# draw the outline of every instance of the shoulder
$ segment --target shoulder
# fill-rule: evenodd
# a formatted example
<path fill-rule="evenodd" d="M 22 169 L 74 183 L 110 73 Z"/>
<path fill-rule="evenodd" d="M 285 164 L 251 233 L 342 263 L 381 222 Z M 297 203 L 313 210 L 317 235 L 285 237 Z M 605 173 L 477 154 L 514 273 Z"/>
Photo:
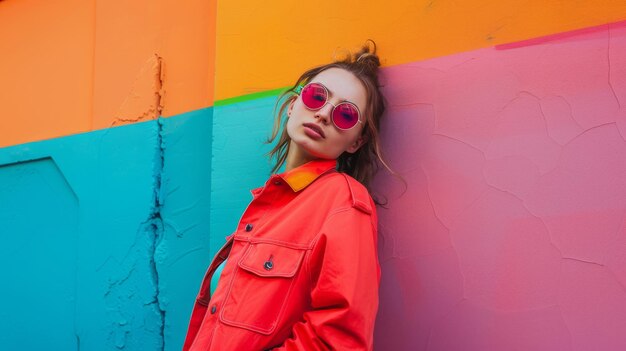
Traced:
<path fill-rule="evenodd" d="M 366 187 L 355 179 L 349 175 L 341 172 L 333 172 L 326 175 L 320 179 L 319 186 L 325 191 L 333 194 L 346 200 L 348 205 L 367 214 L 371 214 L 375 213 L 375 205 Z"/>

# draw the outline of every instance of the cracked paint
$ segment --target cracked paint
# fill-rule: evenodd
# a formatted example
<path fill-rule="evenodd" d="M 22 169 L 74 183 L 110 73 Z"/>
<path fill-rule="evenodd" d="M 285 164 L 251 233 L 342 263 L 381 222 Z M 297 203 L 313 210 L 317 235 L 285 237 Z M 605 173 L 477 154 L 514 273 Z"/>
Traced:
<path fill-rule="evenodd" d="M 128 321 L 135 321 L 139 316 L 129 315 L 126 311 L 126 305 L 137 303 L 138 298 L 143 300 L 142 305 L 146 313 L 156 319 L 155 323 L 146 329 L 157 334 L 158 338 L 151 341 L 159 345 L 156 349 L 165 350 L 165 335 L 166 313 L 160 298 L 159 261 L 162 257 L 158 249 L 163 238 L 164 224 L 161 214 L 163 206 L 163 177 L 165 144 L 163 140 L 163 120 L 160 116 L 163 106 L 163 59 L 155 53 L 143 66 L 133 84 L 130 92 L 116 115 L 125 117 L 116 117 L 111 126 L 118 123 L 137 122 L 147 119 L 155 119 L 154 140 L 155 150 L 152 168 L 152 181 L 153 197 L 149 216 L 140 226 L 135 235 L 135 240 L 124 256 L 114 276 L 110 278 L 104 297 L 113 314 L 112 325 L 108 340 L 118 349 L 128 348 L 128 338 L 135 338 L 134 331 L 136 324 Z M 136 286 L 147 274 L 152 284 L 144 286 Z M 132 349 L 137 341 L 133 340 L 129 347 Z M 146 91 L 151 98 L 146 101 Z"/>
<path fill-rule="evenodd" d="M 391 165 L 406 179 L 407 189 L 390 175 L 380 174 L 375 180 L 375 192 L 389 197 L 388 209 L 379 209 L 382 278 L 381 299 L 375 339 L 376 349 L 421 350 L 621 350 L 626 348 L 626 338 L 621 327 L 626 324 L 626 156 L 624 97 L 626 93 L 626 22 L 570 33 L 386 68 L 383 76 L 384 92 L 389 102 L 387 120 L 382 124 L 381 139 Z"/>
<path fill-rule="evenodd" d="M 165 322 L 165 313 L 160 304 L 159 295 L 159 280 L 157 266 L 155 262 L 155 251 L 162 232 L 162 226 L 159 212 L 152 212 L 149 219 L 142 223 L 136 233 L 136 237 L 125 258 L 117 264 L 114 260 L 106 265 L 115 265 L 107 268 L 115 270 L 113 275 L 109 279 L 103 296 L 109 312 L 109 343 L 117 349 L 136 349 L 139 335 L 137 328 L 145 323 L 144 319 L 150 322 L 144 327 L 145 331 L 156 336 L 149 341 L 158 349 L 162 350 L 164 346 L 163 339 L 163 330 Z M 142 313 L 137 315 L 137 306 L 142 306 Z"/>
<path fill-rule="evenodd" d="M 132 255 L 126 256 L 135 260 L 125 278 L 115 281 L 116 285 L 123 286 L 119 293 L 118 297 L 124 293 L 128 294 L 128 287 L 123 284 L 133 272 L 137 265 L 147 265 L 147 269 L 152 285 L 149 289 L 149 300 L 143 303 L 144 308 L 149 308 L 151 313 L 157 317 L 157 323 L 149 328 L 158 332 L 158 340 L 153 341 L 158 345 L 157 350 L 165 350 L 165 336 L 166 312 L 160 297 L 159 260 L 160 256 L 159 247 L 163 239 L 164 227 L 163 220 L 161 213 L 163 206 L 163 172 L 165 160 L 164 156 L 165 146 L 163 139 L 163 125 L 162 118 L 158 118 L 156 122 L 157 127 L 156 134 L 156 147 L 153 164 L 153 202 L 149 217 L 140 227 L 138 233 L 139 239 L 143 239 L 141 244 L 138 248 L 134 243 Z M 126 321 L 122 319 L 115 333 L 115 346 L 119 349 L 124 349 L 126 345 L 125 341 L 133 326 L 129 325 Z M 142 254 L 136 250 L 147 250 Z M 120 309 L 120 314 L 125 315 Z M 108 295 L 109 289 L 104 297 Z"/>
<path fill-rule="evenodd" d="M 161 343 L 159 350 L 165 350 L 165 334 L 166 312 L 162 304 L 160 297 L 159 265 L 157 261 L 159 260 L 159 245 L 163 238 L 163 219 L 161 215 L 163 204 L 163 172 L 165 160 L 164 154 L 165 148 L 165 144 L 163 140 L 163 123 L 160 116 L 157 121 L 158 130 L 157 133 L 157 143 L 158 147 L 155 155 L 154 170 L 154 209 L 150 218 L 153 235 L 150 250 L 150 259 L 149 261 L 152 279 L 155 290 L 153 303 L 155 308 L 159 314 L 160 318 L 159 322 Z M 160 106 L 160 95 L 157 93 L 157 106 Z"/>
<path fill-rule="evenodd" d="M 164 90 L 163 84 L 164 80 L 163 60 L 158 54 L 154 54 L 143 64 L 131 86 L 130 90 L 124 99 L 115 115 L 115 119 L 111 122 L 110 126 L 114 126 L 129 123 L 138 122 L 146 120 L 154 120 L 160 117 L 163 110 Z"/>
<path fill-rule="evenodd" d="M 11 296 L 4 289 L 2 301 L 10 301 L 20 310 L 14 312 L 4 306 L 0 309 L 2 328 L 8 331 L 1 336 L 0 344 L 9 349 L 40 349 L 52 346 L 58 349 L 161 349 L 163 344 L 163 317 L 159 306 L 165 304 L 153 276 L 152 258 L 160 271 L 161 259 L 157 235 L 160 231 L 154 215 L 162 211 L 163 206 L 155 206 L 155 174 L 162 173 L 160 129 L 155 121 L 11 147 L 0 152 L 0 198 L 0 206 L 11 206 L 16 221 L 10 228 L 15 235 L 2 237 L 12 242 L 0 246 L 23 252 L 12 258 L 12 264 L 22 268 L 5 273 L 18 274 L 24 282 L 38 285 L 32 288 L 17 281 L 10 285 L 19 289 L 19 295 Z M 6 164 L 36 164 L 34 172 L 22 166 L 14 174 Z M 76 213 L 76 227 L 68 227 L 67 217 Z M 30 338 L 25 334 L 35 330 L 42 338 Z M 30 319 L 30 328 L 21 324 L 21 317 Z M 29 296 L 28 291 L 38 295 L 45 291 L 46 298 Z M 19 264 L 18 256 L 28 260 L 28 264 Z M 48 158 L 54 162 L 27 162 Z M 51 172 L 49 164 L 55 165 L 59 172 Z M 7 259 L 12 257 L 10 252 L 0 256 Z M 56 321 L 45 324 L 32 323 L 38 321 Z M 27 240 L 29 245 L 20 245 L 20 240 Z M 36 235 L 28 234 L 31 225 Z M 31 267 L 37 271 L 32 273 L 25 267 Z M 2 281 L 14 281 L 10 276 Z M 3 208 L 1 213 L 12 213 Z"/>

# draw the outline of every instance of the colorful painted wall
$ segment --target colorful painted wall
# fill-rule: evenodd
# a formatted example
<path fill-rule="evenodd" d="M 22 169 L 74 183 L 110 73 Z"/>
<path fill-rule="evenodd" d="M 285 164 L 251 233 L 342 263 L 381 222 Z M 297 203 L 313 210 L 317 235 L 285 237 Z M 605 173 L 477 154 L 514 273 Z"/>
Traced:
<path fill-rule="evenodd" d="M 305 3 L 278 1 L 262 5 L 252 1 L 33 1 L 4 0 L 0 2 L 0 107 L 0 281 L 0 345 L 2 349 L 180 349 L 195 292 L 210 258 L 233 228 L 250 198 L 248 190 L 261 184 L 269 173 L 263 141 L 269 132 L 276 93 L 293 82 L 300 72 L 355 47 L 369 37 L 376 41 L 383 61 L 382 80 L 389 108 L 381 129 L 386 156 L 408 185 L 382 172 L 375 180 L 375 190 L 389 199 L 388 207 L 380 209 L 381 300 L 376 332 L 376 350 L 623 350 L 626 346 L 626 124 L 626 3 L 611 0 L 567 2 L 482 0 L 470 2 L 418 1 L 321 2 Z"/>

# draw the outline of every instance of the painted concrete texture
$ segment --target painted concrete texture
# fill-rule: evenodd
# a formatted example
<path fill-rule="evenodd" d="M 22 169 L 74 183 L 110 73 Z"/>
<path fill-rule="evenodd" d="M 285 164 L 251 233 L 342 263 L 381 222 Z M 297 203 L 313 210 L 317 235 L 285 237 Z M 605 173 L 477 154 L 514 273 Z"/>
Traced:
<path fill-rule="evenodd" d="M 214 106 L 214 113 L 211 180 L 212 186 L 210 219 L 211 217 L 211 252 L 215 252 L 225 243 L 225 237 L 235 231 L 240 218 L 252 197 L 250 190 L 262 186 L 269 177 L 271 166 L 264 154 L 270 150 L 270 146 L 264 143 L 270 134 L 273 124 L 272 112 L 276 101 L 276 97 L 268 97 L 222 106 Z"/>
<path fill-rule="evenodd" d="M 390 104 L 382 136 L 391 162 L 407 181 L 408 188 L 384 173 L 377 179 L 376 191 L 389 197 L 389 210 L 380 209 L 380 249 L 383 275 L 376 341 L 379 350 L 622 350 L 626 345 L 621 326 L 626 325 L 626 186 L 625 145 L 626 45 L 623 25 L 618 24 L 423 61 L 416 60 L 623 19 L 624 3 L 588 1 L 574 5 L 532 0 L 522 10 L 508 2 L 487 0 L 482 5 L 408 1 L 380 18 L 374 31 L 385 65 L 414 62 L 384 69 L 385 92 Z M 274 97 L 231 103 L 170 118 L 0 149 L 0 262 L 5 269 L 0 270 L 0 349 L 80 349 L 177 350 L 181 347 L 195 293 L 213 253 L 233 230 L 250 198 L 249 189 L 262 185 L 270 171 L 263 142 L 271 127 Z M 44 5 L 31 1 L 0 1 L 0 20 L 6 51 L 0 70 L 14 82 L 0 97 L 5 117 L 0 128 L 0 146 L 150 119 L 212 104 L 214 77 L 218 100 L 270 89 L 290 83 L 303 69 L 328 60 L 333 50 L 370 37 L 371 26 L 357 25 L 338 35 L 299 36 L 287 20 L 294 3 L 264 7 L 262 15 L 234 2 L 220 2 L 220 26 L 215 34 L 215 1 L 194 1 L 184 8 L 176 2 L 146 7 L 145 3 L 61 1 Z M 374 3 L 333 16 L 309 16 L 299 26 L 334 31 L 328 24 L 364 21 L 381 12 Z M 216 35 L 221 38 L 217 54 L 211 51 Z M 242 7 L 250 20 L 241 26 Z"/>
<path fill-rule="evenodd" d="M 211 243 L 211 195 L 212 191 L 211 178 L 212 171 L 211 158 L 213 107 L 162 119 L 162 140 L 164 158 L 161 189 L 162 206 L 160 211 L 163 225 L 163 235 L 155 253 L 155 257 L 159 279 L 159 302 L 165 312 L 164 350 L 180 350 L 183 344 L 192 308 L 204 274 L 213 256 L 209 248 Z M 140 346 L 137 350 L 146 349 Z"/>
<path fill-rule="evenodd" d="M 341 56 L 370 38 L 375 39 L 384 66 L 392 66 L 558 33 L 614 22 L 626 20 L 626 2 L 622 0 L 579 0 L 575 1 L 507 0 L 440 1 L 434 0 L 388 0 L 348 1 L 323 0 L 297 3 L 291 0 L 275 0 L 261 7 L 257 0 L 229 0 L 217 2 L 215 99 L 220 100 L 237 96 L 284 87 L 308 68 Z"/>
<path fill-rule="evenodd" d="M 407 187 L 385 173 L 376 178 L 376 190 L 389 198 L 389 208 L 380 210 L 382 281 L 380 310 L 377 321 L 376 350 L 625 350 L 626 344 L 626 180 L 626 26 L 622 23 L 511 45 L 475 51 L 384 69 L 385 92 L 390 105 L 382 136 L 390 162 L 408 183 Z"/>
<path fill-rule="evenodd" d="M 183 2 L 166 0 L 105 1 L 63 0 L 42 1 L 32 0 L 0 0 L 0 50 L 2 54 L 0 72 L 3 82 L 12 82 L 0 86 L 0 104 L 3 114 L 12 118 L 0 118 L 0 147 L 74 134 L 153 119 L 159 116 L 173 116 L 212 105 L 215 50 L 215 34 L 216 0 L 188 0 Z M 51 111 L 63 113 L 51 116 Z"/>
<path fill-rule="evenodd" d="M 78 198 L 52 158 L 40 158 L 0 167 L 0 252 L 0 280 L 2 284 L 0 304 L 0 344 L 4 350 L 33 349 L 37 342 L 31 335 L 40 335 L 50 344 L 71 346 L 75 344 L 74 323 L 76 297 L 77 243 L 79 208 Z M 50 328 L 47 323 L 41 323 L 42 320 L 54 321 L 54 327 Z"/>
<path fill-rule="evenodd" d="M 0 344 L 3 350 L 68 349 L 97 350 L 125 349 L 132 350 L 180 350 L 189 314 L 199 282 L 209 259 L 208 245 L 210 182 L 211 108 L 175 117 L 0 149 L 0 160 L 0 263 L 4 268 L 0 273 L 4 288 L 0 290 Z"/>
<path fill-rule="evenodd" d="M 261 7 L 256 0 L 191 0 L 183 1 L 161 0 L 108 1 L 56 0 L 42 2 L 37 0 L 0 0 L 0 50 L 1 54 L 0 77 L 11 84 L 0 85 L 0 104 L 3 114 L 13 117 L 0 119 L 0 147 L 29 142 L 143 121 L 160 116 L 168 117 L 212 105 L 214 99 L 221 100 L 284 87 L 303 71 L 361 43 L 368 38 L 376 39 L 385 67 L 626 19 L 626 2 L 613 0 L 548 1 L 540 0 L 477 0 L 471 1 L 395 0 L 392 7 L 384 0 L 374 0 L 358 3 L 328 0 L 296 4 L 290 0 L 275 0 Z M 320 8 L 333 8 L 329 15 L 318 15 Z M 62 115 L 50 118 L 50 111 L 62 111 Z M 302 35 L 312 28 L 317 35 Z M 297 24 L 287 19 L 297 18 Z"/>

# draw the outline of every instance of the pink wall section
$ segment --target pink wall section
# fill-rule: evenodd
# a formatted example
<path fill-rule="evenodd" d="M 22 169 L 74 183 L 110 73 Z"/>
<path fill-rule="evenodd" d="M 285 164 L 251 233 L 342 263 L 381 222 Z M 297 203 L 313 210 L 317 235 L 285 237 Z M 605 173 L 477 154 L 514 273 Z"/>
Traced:
<path fill-rule="evenodd" d="M 626 350 L 626 22 L 566 34 L 387 68 L 383 76 L 390 109 L 382 135 L 389 160 L 409 184 L 404 193 L 402 183 L 382 174 L 376 181 L 378 191 L 390 199 L 389 210 L 380 209 L 382 283 L 381 306 L 377 322 L 376 350 Z"/>

